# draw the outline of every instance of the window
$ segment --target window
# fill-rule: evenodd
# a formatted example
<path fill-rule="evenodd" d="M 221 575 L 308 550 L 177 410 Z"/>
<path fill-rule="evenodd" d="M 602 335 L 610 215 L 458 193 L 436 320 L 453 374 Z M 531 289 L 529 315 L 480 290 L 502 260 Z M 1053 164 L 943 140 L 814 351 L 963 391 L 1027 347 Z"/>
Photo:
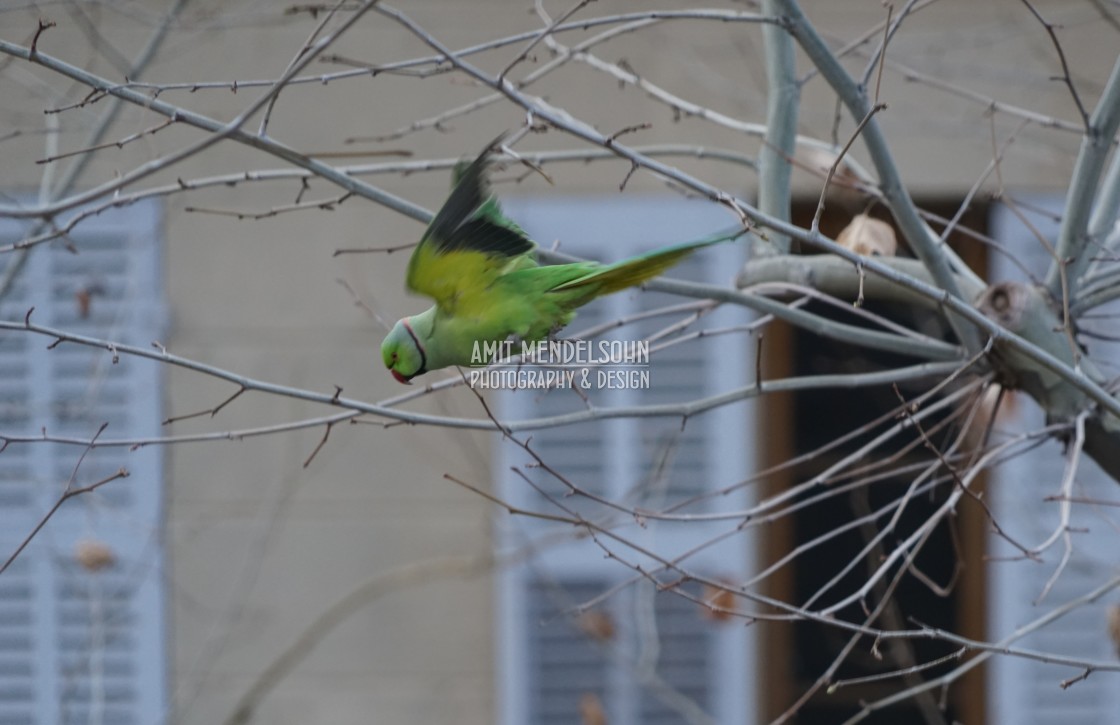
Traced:
<path fill-rule="evenodd" d="M 618 561 L 607 559 L 599 545 L 571 527 L 525 517 L 498 518 L 497 537 L 502 550 L 533 552 L 499 575 L 495 628 L 498 633 L 498 681 L 501 722 L 540 724 L 592 721 L 589 711 L 599 707 L 612 725 L 754 721 L 753 630 L 740 621 L 716 622 L 697 602 L 658 587 Z M 750 405 L 739 403 L 711 411 L 683 424 L 680 418 L 631 418 L 597 421 L 532 432 L 530 446 L 540 457 L 581 489 L 635 507 L 662 509 L 744 479 L 753 468 L 754 436 Z M 544 247 L 560 238 L 560 251 L 610 262 L 729 227 L 727 212 L 709 203 L 682 200 L 614 198 L 604 202 L 588 200 L 511 200 L 506 211 Z M 500 442 L 497 453 L 501 492 L 506 501 L 532 510 L 558 512 L 530 482 L 572 509 L 662 556 L 679 556 L 706 542 L 710 543 L 683 561 L 690 570 L 728 581 L 743 581 L 754 549 L 751 534 L 734 532 L 737 522 L 636 521 L 582 496 L 568 496 L 565 484 L 530 464 L 531 457 L 515 444 Z M 603 406 L 671 404 L 750 384 L 754 351 L 745 334 L 713 336 L 651 351 L 649 388 L 587 390 L 590 403 Z M 690 300 L 632 289 L 597 301 L 583 309 L 563 335 L 575 336 L 603 322 Z M 704 249 L 669 272 L 669 276 L 726 285 L 744 261 L 744 243 L 735 242 Z M 506 421 L 583 410 L 586 402 L 571 390 L 502 392 L 501 411 Z M 681 318 L 679 314 L 641 320 L 600 337 L 631 341 L 644 338 Z M 751 317 L 744 309 L 727 306 L 702 319 L 701 327 L 711 329 L 744 324 Z M 658 562 L 616 541 L 604 540 L 606 546 L 645 571 L 655 571 Z M 741 490 L 717 499 L 720 511 L 749 505 L 748 495 Z M 713 511 L 717 505 L 704 498 L 681 511 Z M 572 610 L 609 592 L 602 602 L 576 615 Z M 680 587 L 691 596 L 704 596 L 691 582 Z"/>
<path fill-rule="evenodd" d="M 84 446 L 38 442 L 6 445 L 0 453 L 0 557 L 6 559 L 30 533 L 63 492 L 72 476 L 75 486 L 86 486 L 126 467 L 129 476 L 67 500 L 0 578 L 0 724 L 26 725 L 65 723 L 144 724 L 162 720 L 166 696 L 161 518 L 162 458 L 160 447 L 102 447 L 85 452 Z M 164 313 L 158 239 L 159 217 L 157 205 L 144 203 L 106 211 L 82 224 L 67 239 L 34 248 L 0 305 L 2 319 L 21 321 L 33 306 L 33 322 L 83 335 L 144 346 L 163 337 Z M 0 434 L 66 437 L 88 440 L 107 422 L 103 439 L 149 436 L 159 433 L 161 373 L 157 364 L 65 342 L 48 350 L 51 339 L 18 331 L 0 331 Z M 0 219 L 0 244 L 22 239 L 29 227 Z M 0 276 L 18 257 L 12 253 L 0 255 Z"/>
<path fill-rule="evenodd" d="M 882 551 L 867 546 L 899 509 L 890 509 L 866 526 L 852 526 L 852 522 L 899 499 L 916 475 L 903 467 L 922 458 L 922 450 L 903 450 L 901 438 L 878 445 L 874 454 L 860 458 L 859 466 L 900 454 L 893 476 L 884 465 L 868 485 L 844 490 L 860 473 L 836 480 L 835 494 L 822 499 L 815 490 L 798 494 L 797 509 L 769 524 L 760 536 L 762 567 L 778 562 L 794 551 L 802 552 L 769 576 L 767 595 L 801 605 L 813 598 L 815 608 L 830 606 L 862 585 Z M 838 387 L 768 394 L 763 402 L 767 438 L 765 467 L 816 451 L 813 456 L 768 477 L 764 495 L 773 497 L 813 478 L 862 447 L 892 421 L 873 429 L 867 424 L 899 406 L 898 396 L 890 385 L 853 388 Z M 983 565 L 985 521 L 980 506 L 960 506 L 952 523 L 939 525 L 923 548 L 915 566 L 930 580 L 948 588 L 947 596 L 940 596 L 915 577 L 904 577 L 892 593 L 892 612 L 878 619 L 878 626 L 905 629 L 908 617 L 978 639 L 983 639 Z M 835 661 L 851 639 L 850 632 L 805 619 L 765 623 L 764 654 L 768 678 L 762 694 L 766 722 L 786 712 Z M 780 321 L 767 327 L 763 364 L 772 377 L 841 374 L 889 369 L 913 360 L 839 340 L 828 339 Z M 867 704 L 904 689 L 915 682 L 889 678 L 850 684 L 833 690 L 821 688 L 798 708 L 795 720 L 800 725 L 830 725 L 848 720 Z M 917 662 L 929 662 L 950 651 L 943 642 L 916 639 L 899 648 L 885 647 L 872 654 L 873 642 L 867 637 L 848 654 L 833 678 L 845 680 L 882 674 L 910 666 L 903 661 L 911 650 Z M 945 720 L 983 723 L 984 681 L 974 671 L 944 693 Z M 888 551 L 926 520 L 949 493 L 944 486 L 908 501 L 884 544 Z M 865 209 L 863 200 L 829 200 L 820 219 L 820 231 L 834 240 L 857 213 L 866 212 L 889 223 L 889 213 L 881 206 Z M 868 297 L 863 308 L 930 335 L 948 334 L 932 314 Z M 920 702 L 910 698 L 870 715 L 866 723 L 924 723 Z M 958 231 L 948 240 L 973 268 L 984 274 L 983 249 Z M 918 199 L 918 206 L 943 218 L 952 218 L 960 208 L 959 198 Z M 817 196 L 793 201 L 793 224 L 808 229 L 818 208 Z M 862 604 L 852 604 L 836 613 L 846 621 L 863 621 L 881 596 L 875 592 Z M 960 220 L 963 227 L 984 231 L 987 214 L 984 205 L 973 204 Z M 804 308 L 820 316 L 853 320 L 834 306 L 812 300 Z M 904 397 L 914 395 L 921 387 L 902 380 L 898 389 Z M 802 254 L 818 254 L 813 248 L 801 248 Z M 958 558 L 965 565 L 954 574 Z M 837 443 L 839 435 L 856 435 Z"/>
<path fill-rule="evenodd" d="M 990 598 L 988 606 L 989 639 L 997 642 L 1020 627 L 1105 583 L 1117 573 L 1120 538 L 1114 509 L 1084 504 L 1071 505 L 1072 557 L 1045 597 L 1041 596 L 1057 568 L 1064 551 L 1061 540 L 1049 547 L 1038 562 L 1024 559 L 1002 537 L 990 536 Z M 1072 721 L 1083 725 L 1113 724 L 1120 709 L 1120 689 L 1111 673 L 1091 677 L 1064 690 L 1059 683 L 1077 676 L 1080 671 L 1016 657 L 998 657 L 990 662 L 989 711 L 993 725 L 1030 725 Z M 1066 460 L 1059 442 L 1050 441 L 999 466 L 990 485 L 994 514 L 1007 534 L 1030 548 L 1044 543 L 1060 524 L 1059 503 L 1047 498 L 1059 496 Z M 1113 661 L 1117 652 L 1107 634 L 1107 608 L 1117 603 L 1116 592 L 1076 608 L 1039 631 L 1016 641 L 1013 646 L 1083 659 Z M 993 234 L 1026 269 L 1014 265 L 1005 254 L 993 253 L 994 280 L 1042 278 L 1051 257 L 1031 232 L 1010 210 L 1000 206 L 993 216 Z M 1115 501 L 1117 485 L 1089 459 L 1082 456 L 1072 495 L 1082 500 Z M 1057 236 L 1060 199 L 1033 199 L 1020 205 L 1034 227 L 1053 243 Z M 1044 412 L 1025 395 L 1018 395 L 1009 429 L 1025 432 L 1042 426 Z M 1115 342 L 1089 339 L 1089 346 L 1112 347 L 1112 352 L 1093 350 L 1097 360 L 1120 360 Z M 1095 312 L 1120 312 L 1116 303 Z M 1105 317 L 1086 324 L 1115 323 Z"/>

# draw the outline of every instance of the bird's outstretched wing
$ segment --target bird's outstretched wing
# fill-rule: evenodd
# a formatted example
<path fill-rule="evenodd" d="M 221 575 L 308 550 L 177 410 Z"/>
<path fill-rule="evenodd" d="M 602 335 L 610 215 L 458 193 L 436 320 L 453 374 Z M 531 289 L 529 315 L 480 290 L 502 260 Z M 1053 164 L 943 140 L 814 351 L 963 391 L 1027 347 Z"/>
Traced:
<path fill-rule="evenodd" d="M 496 278 L 511 270 L 534 265 L 531 253 L 535 245 L 517 225 L 503 216 L 486 179 L 493 150 L 501 144 L 501 136 L 486 148 L 458 177 L 450 196 L 430 224 L 409 262 L 406 284 L 410 290 L 433 298 L 444 314 L 473 314 L 477 306 L 484 305 L 487 292 Z"/>

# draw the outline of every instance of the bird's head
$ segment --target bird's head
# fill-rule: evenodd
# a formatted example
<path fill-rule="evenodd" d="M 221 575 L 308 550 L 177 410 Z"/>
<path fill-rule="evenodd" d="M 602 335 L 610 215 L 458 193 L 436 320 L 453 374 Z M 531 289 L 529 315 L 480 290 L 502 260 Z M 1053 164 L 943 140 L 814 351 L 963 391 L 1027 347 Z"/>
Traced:
<path fill-rule="evenodd" d="M 427 372 L 426 354 L 423 346 L 413 329 L 410 318 L 403 318 L 397 322 L 385 338 L 381 346 L 382 357 L 386 367 L 399 382 L 409 385 L 412 378 Z"/>

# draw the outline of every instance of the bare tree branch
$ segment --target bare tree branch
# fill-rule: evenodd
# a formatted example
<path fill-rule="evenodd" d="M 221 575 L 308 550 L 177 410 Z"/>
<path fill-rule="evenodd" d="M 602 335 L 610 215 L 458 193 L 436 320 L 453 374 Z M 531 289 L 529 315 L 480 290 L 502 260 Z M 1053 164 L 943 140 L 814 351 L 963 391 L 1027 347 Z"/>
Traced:
<path fill-rule="evenodd" d="M 1057 244 L 1057 258 L 1048 270 L 1045 282 L 1053 294 L 1060 292 L 1063 271 L 1073 286 L 1070 296 L 1071 301 L 1076 301 L 1079 293 L 1079 281 L 1091 262 L 1094 246 L 1102 241 L 1091 239 L 1088 232 L 1093 202 L 1100 185 L 1100 177 L 1120 124 L 1120 58 L 1118 58 L 1095 109 L 1089 118 L 1088 128 L 1083 138 L 1068 189 Z"/>
<path fill-rule="evenodd" d="M 768 87 L 766 132 L 759 157 L 759 211 L 786 222 L 791 220 L 791 184 L 792 166 L 789 160 L 794 154 L 797 134 L 800 86 L 797 80 L 793 40 L 785 29 L 774 25 L 764 25 L 762 31 L 766 56 L 766 70 Z M 790 239 L 781 233 L 769 236 L 768 244 L 752 238 L 752 248 L 756 253 L 789 253 Z M 778 15 L 779 5 L 772 0 L 763 0 L 763 10 L 769 15 Z"/>

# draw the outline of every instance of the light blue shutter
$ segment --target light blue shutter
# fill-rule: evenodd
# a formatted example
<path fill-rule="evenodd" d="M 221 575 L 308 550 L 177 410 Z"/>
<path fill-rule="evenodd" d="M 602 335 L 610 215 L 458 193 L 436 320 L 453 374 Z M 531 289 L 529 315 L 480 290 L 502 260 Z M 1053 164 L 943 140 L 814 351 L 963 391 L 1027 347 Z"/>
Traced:
<path fill-rule="evenodd" d="M 580 699 L 589 693 L 600 699 L 612 725 L 662 725 L 690 722 L 681 712 L 698 712 L 716 722 L 752 723 L 755 677 L 750 667 L 753 643 L 741 623 L 720 624 L 705 617 L 703 607 L 671 592 L 658 592 L 648 582 L 626 587 L 600 606 L 617 630 L 609 644 L 588 637 L 571 618 L 569 609 L 636 575 L 568 526 L 503 515 L 498 521 L 498 541 L 505 550 L 531 544 L 538 550 L 529 562 L 502 571 L 496 624 L 499 640 L 499 695 L 502 723 L 578 723 Z M 755 443 L 749 405 L 740 403 L 690 419 L 683 429 L 679 418 L 615 419 L 532 432 L 531 445 L 542 458 L 581 489 L 632 506 L 660 509 L 743 479 L 748 473 Z M 687 200 L 618 197 L 607 200 L 512 200 L 506 210 L 543 246 L 559 237 L 562 251 L 608 262 L 727 228 L 732 220 L 715 205 Z M 749 384 L 753 348 L 745 334 L 689 341 L 652 354 L 649 389 L 586 390 L 594 406 L 663 404 L 691 400 Z M 711 524 L 646 521 L 643 526 L 584 497 L 566 494 L 566 488 L 531 463 L 524 451 L 506 442 L 497 447 L 502 496 L 518 506 L 559 513 L 510 468 L 516 466 L 565 505 L 670 558 L 734 528 L 737 522 Z M 630 290 L 600 300 L 583 310 L 562 335 L 575 336 L 599 323 L 688 299 Z M 728 285 L 744 261 L 743 245 L 731 243 L 703 250 L 669 272 L 671 277 Z M 687 559 L 685 567 L 706 576 L 743 580 L 751 545 L 750 534 L 740 533 Z M 500 410 L 505 419 L 533 418 L 584 409 L 587 404 L 571 391 L 521 391 L 502 393 Z M 681 318 L 679 314 L 641 321 L 601 337 L 636 341 Z M 751 317 L 744 309 L 727 307 L 705 318 L 699 327 L 711 329 L 747 322 Z M 742 491 L 684 508 L 689 512 L 736 509 L 749 503 Z M 657 564 L 613 541 L 608 544 L 651 571 Z"/>
<path fill-rule="evenodd" d="M 162 534 L 162 453 L 159 447 L 89 450 L 73 478 L 75 487 L 89 485 L 125 467 L 130 475 L 67 501 L 0 578 L 0 724 L 92 723 L 137 725 L 161 721 L 166 703 Z M 144 347 L 163 337 L 164 317 L 158 205 L 146 203 L 106 211 L 80 225 L 69 237 L 76 254 L 59 242 L 35 248 L 0 307 L 4 319 L 22 319 L 33 306 L 32 321 L 85 335 Z M 91 438 L 103 422 L 108 424 L 102 439 L 148 437 L 160 434 L 162 378 L 158 364 L 122 356 L 115 362 L 110 352 L 64 343 L 48 349 L 51 339 L 14 331 L 0 332 L 0 433 Z M 80 446 L 39 443 L 10 445 L 0 455 L 0 557 L 7 558 L 63 492 L 84 449 Z M 74 553 L 80 541 L 94 541 L 112 551 L 113 564 L 95 572 L 80 565 Z M 5 244 L 20 238 L 24 227 L 0 221 L 0 238 Z M 14 255 L 0 256 L 0 268 L 12 263 Z"/>
<path fill-rule="evenodd" d="M 591 694 L 601 702 L 610 722 L 639 723 L 646 725 L 685 725 L 698 721 L 723 722 L 713 715 L 719 711 L 718 640 L 736 625 L 722 625 L 705 618 L 701 606 L 675 594 L 658 593 L 648 582 L 627 588 L 591 611 L 614 627 L 610 640 L 604 641 L 583 632 L 569 610 L 605 591 L 611 580 L 582 579 L 576 576 L 558 581 L 532 580 L 526 593 L 529 605 L 526 629 L 529 656 L 527 683 L 529 722 L 541 725 L 565 725 L 579 722 L 581 700 Z"/>
<path fill-rule="evenodd" d="M 1039 601 L 1047 582 L 1057 569 L 1064 550 L 1060 539 L 1046 550 L 1041 563 L 1018 558 L 1021 554 L 999 536 L 991 535 L 990 592 L 988 607 L 988 640 L 997 641 L 1026 624 L 1069 601 L 1082 596 L 1120 573 L 1120 533 L 1116 509 L 1073 503 L 1071 520 L 1073 556 L 1046 596 Z M 989 661 L 989 721 L 995 725 L 1044 725 L 1061 721 L 1083 725 L 1112 725 L 1120 721 L 1120 675 L 1101 671 L 1063 690 L 1059 683 L 1082 674 L 1079 670 L 1021 658 L 999 656 Z M 994 471 L 990 486 L 993 514 L 1007 534 L 1029 548 L 1044 542 L 1059 525 L 1059 503 L 1045 499 L 1059 495 L 1066 459 L 1060 442 L 1050 441 L 1003 464 Z M 1085 660 L 1115 661 L 1115 647 L 1107 635 L 1107 606 L 1120 602 L 1120 593 L 1114 592 L 1094 603 L 1081 606 L 1040 630 L 1015 642 L 1012 646 Z M 993 220 L 993 233 L 1037 278 L 1042 276 L 1051 257 L 1036 239 L 1007 209 L 999 208 Z M 1120 487 L 1083 455 L 1073 491 L 1074 497 L 1112 501 L 1120 499 Z M 1008 427 L 1013 431 L 1036 430 L 1044 424 L 1044 414 L 1033 401 L 1019 395 L 1015 416 Z M 993 280 L 1023 279 L 1025 275 L 1001 255 L 993 253 Z M 1028 213 L 1033 224 L 1053 243 L 1058 226 L 1051 216 Z M 1039 198 L 1031 205 L 1058 210 L 1061 204 Z M 1120 358 L 1098 349 L 1099 359 L 1115 361 Z"/>
<path fill-rule="evenodd" d="M 571 483 L 595 495 L 608 493 L 604 472 L 609 471 L 610 462 L 604 452 L 606 442 L 603 436 L 603 428 L 593 423 L 584 423 L 568 427 L 562 435 L 533 435 L 533 449 L 546 461 L 563 461 L 564 473 Z M 512 405 L 534 416 L 551 416 L 575 412 L 587 408 L 584 400 L 570 390 L 559 389 L 547 391 L 520 391 Z M 584 497 L 566 498 L 568 490 L 564 483 L 540 468 L 524 469 L 525 474 L 548 495 L 560 497 L 577 512 L 588 514 L 597 510 L 598 506 Z M 590 329 L 608 319 L 609 301 L 603 300 L 586 307 L 572 327 L 575 331 Z M 607 404 L 615 395 L 615 391 L 590 390 L 585 394 L 595 404 Z M 543 505 L 544 497 L 533 493 L 528 500 L 535 505 Z"/>
<path fill-rule="evenodd" d="M 527 639 L 527 709 L 532 718 L 530 722 L 542 725 L 559 725 L 580 721 L 579 710 L 581 698 L 591 695 L 607 703 L 609 656 L 604 646 L 582 632 L 564 610 L 578 603 L 592 598 L 602 591 L 604 582 L 597 580 L 582 580 L 570 579 L 560 585 L 539 580 L 529 582 L 525 594 L 527 603 L 526 624 L 516 623 Z"/>
<path fill-rule="evenodd" d="M 683 429 L 679 419 L 655 418 L 642 421 L 636 428 L 639 439 L 639 482 L 651 488 L 647 494 L 671 504 L 693 497 L 711 487 L 706 479 L 707 465 L 706 458 L 714 453 L 704 443 L 718 433 L 719 413 L 688 422 Z M 730 381 L 722 376 L 730 365 L 747 365 L 741 354 L 748 338 L 740 333 L 734 338 L 740 346 L 721 347 L 720 341 L 692 340 L 669 346 L 655 352 L 656 366 L 650 388 L 632 396 L 635 402 L 648 405 L 670 404 L 699 399 L 716 393 Z M 744 258 L 736 253 L 740 248 L 729 245 L 724 248 L 710 249 L 687 258 L 671 271 L 672 278 L 726 285 Z M 680 303 L 686 299 L 662 293 L 648 293 L 635 296 L 630 307 L 645 311 Z M 673 316 L 639 321 L 629 328 L 628 335 L 636 338 L 656 334 L 679 317 Z M 727 363 L 717 357 L 724 348 L 737 357 L 735 363 Z M 657 467 L 661 467 L 667 486 L 658 489 Z M 714 325 L 704 322 L 699 328 L 713 329 Z M 737 316 L 741 321 L 748 316 L 744 313 Z M 733 319 L 737 315 L 728 315 L 723 319 Z M 706 510 L 706 506 L 691 510 Z"/>

